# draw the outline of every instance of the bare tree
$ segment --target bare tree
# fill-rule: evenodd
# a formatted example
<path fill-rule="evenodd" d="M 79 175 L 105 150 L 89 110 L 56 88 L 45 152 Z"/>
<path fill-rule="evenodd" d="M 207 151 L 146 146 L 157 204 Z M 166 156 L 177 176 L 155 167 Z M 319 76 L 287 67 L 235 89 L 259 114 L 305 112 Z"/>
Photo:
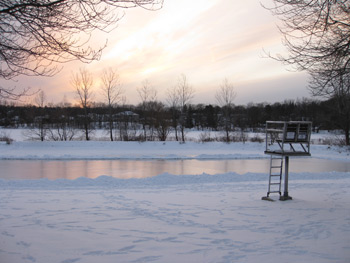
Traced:
<path fill-rule="evenodd" d="M 84 118 L 83 123 L 85 135 L 86 140 L 90 140 L 89 134 L 91 129 L 90 125 L 91 123 L 89 118 L 89 114 L 88 110 L 91 104 L 92 97 L 93 93 L 92 90 L 94 82 L 91 73 L 86 70 L 82 69 L 80 69 L 79 73 L 73 74 L 72 76 L 71 83 L 74 88 L 75 88 L 79 101 L 81 107 L 83 108 L 84 112 Z"/>
<path fill-rule="evenodd" d="M 41 90 L 36 95 L 33 99 L 33 103 L 37 108 L 38 106 L 37 115 L 34 116 L 33 121 L 31 127 L 23 132 L 24 136 L 30 138 L 28 139 L 44 141 L 46 139 L 47 135 L 48 128 L 47 126 L 47 122 L 48 120 L 46 115 L 45 117 L 45 111 L 44 107 L 45 107 L 47 102 L 46 100 L 46 96 L 45 92 Z"/>
<path fill-rule="evenodd" d="M 177 128 L 178 124 L 178 114 L 179 98 L 176 85 L 173 87 L 167 90 L 167 98 L 166 100 L 170 108 L 172 115 L 172 125 L 174 128 L 176 141 L 179 141 L 178 136 Z"/>
<path fill-rule="evenodd" d="M 146 80 L 142 82 L 142 86 L 141 87 L 137 89 L 137 91 L 141 100 L 141 104 L 142 103 L 150 101 L 155 101 L 157 98 L 157 91 L 152 87 L 151 83 L 147 80 Z"/>
<path fill-rule="evenodd" d="M 333 98 L 335 103 L 335 108 L 341 108 L 343 98 L 337 95 L 342 92 L 349 102 L 350 92 L 344 93 L 344 80 L 349 79 L 350 73 L 350 1 L 335 1 L 331 0 L 313 1 L 302 1 L 274 0 L 274 6 L 268 9 L 275 15 L 279 17 L 282 22 L 280 30 L 283 35 L 283 42 L 288 51 L 288 55 L 284 56 L 277 56 L 273 58 L 293 66 L 298 70 L 306 70 L 311 76 L 310 90 L 313 95 L 322 97 Z M 347 144 L 349 144 L 349 131 L 344 130 L 346 138 Z"/>
<path fill-rule="evenodd" d="M 154 120 L 152 112 L 153 110 L 152 106 L 153 106 L 152 102 L 155 102 L 157 99 L 157 91 L 153 88 L 148 80 L 143 81 L 143 82 L 141 87 L 137 89 L 137 91 L 141 100 L 141 104 L 140 104 L 143 114 L 144 114 L 142 122 L 144 133 L 144 138 L 146 141 L 149 136 L 149 140 L 153 140 L 154 127 L 153 118 Z M 148 126 L 150 133 L 148 137 L 147 134 L 147 125 Z"/>
<path fill-rule="evenodd" d="M 159 141 L 166 141 L 167 138 L 170 132 L 170 125 L 169 116 L 169 111 L 167 111 L 163 103 L 154 101 L 156 102 L 153 102 L 154 116 L 156 124 L 155 127 L 156 125 L 157 136 Z"/>
<path fill-rule="evenodd" d="M 180 108 L 181 108 L 180 125 L 182 142 L 185 142 L 185 132 L 184 132 L 186 120 L 185 112 L 185 106 L 190 103 L 190 102 L 194 96 L 194 91 L 193 87 L 189 85 L 187 79 L 186 75 L 182 74 L 178 79 L 178 82 L 176 88 L 178 96 L 178 100 Z"/>
<path fill-rule="evenodd" d="M 224 121 L 224 125 L 226 136 L 226 142 L 230 142 L 230 132 L 232 129 L 232 123 L 230 114 L 233 106 L 234 106 L 233 102 L 236 96 L 236 92 L 235 92 L 233 84 L 229 83 L 227 79 L 225 79 L 220 87 L 220 88 L 216 93 L 216 99 L 218 103 L 221 107 L 224 114 L 223 115 Z"/>
<path fill-rule="evenodd" d="M 113 141 L 113 129 L 114 125 L 113 116 L 114 112 L 113 111 L 114 107 L 122 100 L 122 96 L 124 92 L 121 85 L 119 75 L 115 69 L 109 68 L 108 70 L 104 70 L 101 78 L 102 84 L 101 88 L 105 99 L 107 102 L 108 112 L 109 132 L 111 141 Z"/>
<path fill-rule="evenodd" d="M 162 7 L 163 0 L 101 0 L 97 1 L 91 0 L 41 0 L 37 1 L 19 0 L 0 0 L 0 78 L 11 79 L 19 75 L 40 75 L 51 76 L 60 70 L 59 64 L 74 60 L 79 60 L 83 62 L 89 62 L 100 58 L 103 49 L 106 45 L 107 41 L 97 48 L 89 46 L 94 30 L 110 31 L 116 27 L 116 23 L 122 18 L 123 14 L 120 10 L 139 6 L 147 9 L 154 10 Z M 13 88 L 0 87 L 0 97 L 15 99 L 21 96 L 23 92 L 15 92 Z"/>
<path fill-rule="evenodd" d="M 39 107 L 40 113 L 40 115 L 35 117 L 35 125 L 37 126 L 37 130 L 31 132 L 36 135 L 41 139 L 39 140 L 44 141 L 46 136 L 47 130 L 46 124 L 47 120 L 47 118 L 45 115 L 44 107 L 46 106 L 46 96 L 45 92 L 41 90 L 42 91 L 38 92 L 34 99 L 34 101 L 37 107 Z"/>
<path fill-rule="evenodd" d="M 330 110 L 333 113 L 331 121 L 336 127 L 344 132 L 345 144 L 350 146 L 350 80 L 350 74 L 339 74 L 336 78 L 327 76 L 332 72 L 324 71 L 316 74 L 312 77 L 312 81 L 310 83 L 310 87 L 316 87 L 318 92 L 317 96 L 322 96 L 328 98 L 333 104 Z M 318 87 L 323 87 L 322 90 Z"/>
<path fill-rule="evenodd" d="M 43 108 L 45 106 L 46 102 L 47 98 L 46 100 L 46 95 L 44 91 L 40 90 L 42 91 L 39 91 L 37 95 L 35 96 L 34 101 L 37 106 Z"/>

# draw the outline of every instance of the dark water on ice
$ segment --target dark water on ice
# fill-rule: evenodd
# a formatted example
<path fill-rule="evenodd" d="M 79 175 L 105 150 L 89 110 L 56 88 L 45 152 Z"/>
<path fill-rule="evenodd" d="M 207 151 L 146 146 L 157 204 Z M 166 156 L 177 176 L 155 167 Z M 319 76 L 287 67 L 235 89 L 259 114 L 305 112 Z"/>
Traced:
<path fill-rule="evenodd" d="M 74 160 L 70 161 L 64 160 L 0 160 L 0 179 L 38 179 L 42 178 L 55 179 L 63 178 L 68 179 L 75 179 L 81 177 L 95 178 L 102 175 L 106 175 L 124 179 L 131 178 L 143 178 L 155 176 L 164 173 L 169 173 L 177 175 L 186 174 L 200 174 L 204 173 L 211 174 L 217 174 L 231 172 L 242 174 L 249 173 L 263 173 L 268 174 L 269 170 L 269 159 L 229 160 L 191 160 Z M 290 163 L 289 172 L 294 173 L 309 172 L 313 173 L 337 171 L 338 172 L 350 172 L 350 163 L 330 160 L 325 160 L 313 158 L 291 158 Z"/>

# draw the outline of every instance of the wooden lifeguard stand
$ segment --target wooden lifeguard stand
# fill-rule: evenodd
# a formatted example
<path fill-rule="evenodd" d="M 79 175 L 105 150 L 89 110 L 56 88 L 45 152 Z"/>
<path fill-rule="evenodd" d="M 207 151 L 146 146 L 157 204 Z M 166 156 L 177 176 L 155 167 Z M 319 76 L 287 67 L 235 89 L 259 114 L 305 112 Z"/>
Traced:
<path fill-rule="evenodd" d="M 312 123 L 304 121 L 291 121 L 287 122 L 279 121 L 266 121 L 266 148 L 264 153 L 270 155 L 270 165 L 269 180 L 267 196 L 262 198 L 262 200 L 274 201 L 268 196 L 272 193 L 279 193 L 281 201 L 293 199 L 288 194 L 288 183 L 289 161 L 289 157 L 298 156 L 311 156 L 310 151 L 310 142 Z M 283 157 L 285 161 L 284 194 L 281 196 L 281 187 L 283 167 Z"/>

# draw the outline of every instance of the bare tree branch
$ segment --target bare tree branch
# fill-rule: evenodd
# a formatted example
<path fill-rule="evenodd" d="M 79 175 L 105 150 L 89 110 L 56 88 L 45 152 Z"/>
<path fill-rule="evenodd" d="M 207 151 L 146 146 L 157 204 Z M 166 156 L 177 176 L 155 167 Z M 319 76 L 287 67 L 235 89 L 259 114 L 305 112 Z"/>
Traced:
<path fill-rule="evenodd" d="M 281 20 L 282 24 L 279 28 L 283 36 L 283 43 L 286 47 L 289 54 L 284 56 L 278 55 L 272 57 L 288 65 L 295 66 L 297 70 L 305 70 L 309 72 L 316 72 L 325 69 L 343 70 L 344 73 L 350 73 L 350 5 L 349 1 L 315 0 L 293 1 L 285 0 L 274 0 L 274 7 L 266 7 Z"/>
<path fill-rule="evenodd" d="M 138 6 L 152 10 L 160 8 L 163 0 L 46 0 L 0 0 L 0 78 L 11 79 L 19 75 L 40 75 L 51 76 L 59 70 L 58 64 L 74 60 L 89 62 L 100 58 L 103 49 L 107 43 L 96 49 L 89 46 L 91 35 L 94 30 L 109 31 L 116 27 L 116 22 L 124 15 L 119 10 Z"/>
<path fill-rule="evenodd" d="M 6 100 L 20 100 L 25 96 L 31 96 L 37 92 L 31 92 L 30 93 L 31 89 L 30 87 L 23 89 L 20 91 L 17 90 L 16 87 L 9 88 L 5 88 L 0 86 L 0 98 Z"/>

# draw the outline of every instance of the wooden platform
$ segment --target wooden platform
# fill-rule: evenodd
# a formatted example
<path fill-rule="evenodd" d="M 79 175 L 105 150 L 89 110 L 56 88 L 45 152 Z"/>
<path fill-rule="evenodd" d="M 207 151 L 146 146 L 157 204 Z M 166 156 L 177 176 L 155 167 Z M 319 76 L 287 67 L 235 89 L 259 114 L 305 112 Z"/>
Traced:
<path fill-rule="evenodd" d="M 312 123 L 303 121 L 291 121 L 287 122 L 277 121 L 266 121 L 266 143 L 265 154 L 285 156 L 310 156 L 310 143 Z"/>
<path fill-rule="evenodd" d="M 277 150 L 275 151 L 264 151 L 265 154 L 272 155 L 289 156 L 301 157 L 304 156 L 311 156 L 311 154 L 307 152 L 303 152 L 289 151 L 285 151 Z"/>

